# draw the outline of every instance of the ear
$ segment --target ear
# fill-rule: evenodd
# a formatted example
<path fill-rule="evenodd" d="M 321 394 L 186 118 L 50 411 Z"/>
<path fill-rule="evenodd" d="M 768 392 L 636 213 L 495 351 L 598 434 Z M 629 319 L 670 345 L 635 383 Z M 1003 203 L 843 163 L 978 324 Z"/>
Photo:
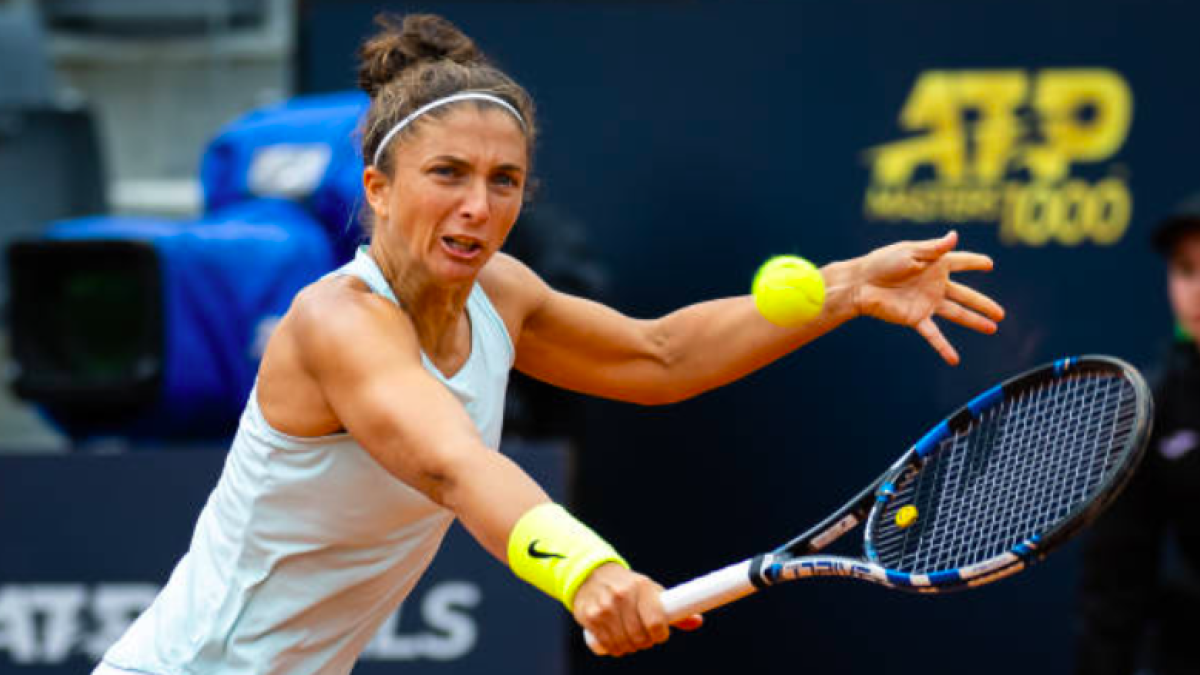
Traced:
<path fill-rule="evenodd" d="M 362 180 L 367 201 L 378 218 L 387 219 L 391 182 L 387 175 L 374 166 L 367 166 L 364 170 Z"/>

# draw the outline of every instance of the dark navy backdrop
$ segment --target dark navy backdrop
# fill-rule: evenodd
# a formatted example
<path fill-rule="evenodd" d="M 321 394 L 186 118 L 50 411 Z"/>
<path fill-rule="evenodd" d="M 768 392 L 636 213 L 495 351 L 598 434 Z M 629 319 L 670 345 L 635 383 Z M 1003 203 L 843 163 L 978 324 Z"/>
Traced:
<path fill-rule="evenodd" d="M 797 252 L 820 262 L 843 258 L 900 238 L 936 236 L 954 219 L 892 222 L 866 217 L 864 203 L 872 169 L 867 149 L 922 134 L 900 124 L 901 113 L 922 73 L 1012 70 L 1032 83 L 1048 69 L 1103 69 L 1128 87 L 1133 122 L 1108 154 L 1070 165 L 1068 177 L 1093 186 L 1108 176 L 1132 196 L 1132 218 L 1115 244 L 1030 245 L 1002 241 L 996 218 L 961 224 L 964 246 L 994 256 L 998 272 L 969 280 L 1000 300 L 1010 313 L 999 335 L 987 339 L 947 328 L 965 359 L 960 368 L 945 367 L 914 333 L 859 320 L 748 380 L 676 406 L 654 409 L 591 403 L 579 485 L 582 513 L 640 567 L 668 584 L 776 543 L 837 505 L 943 414 L 995 380 L 1060 355 L 1105 351 L 1144 365 L 1170 329 L 1161 265 L 1144 242 L 1154 220 L 1200 183 L 1188 166 L 1200 147 L 1194 127 L 1200 96 L 1185 78 L 1200 58 L 1194 34 L 1200 7 L 1178 2 L 871 0 L 837 2 L 626 2 L 389 3 L 388 10 L 440 12 L 458 23 L 535 94 L 544 130 L 536 167 L 545 184 L 540 197 L 586 221 L 600 256 L 612 272 L 612 303 L 631 315 L 652 316 L 706 297 L 743 293 L 755 266 L 770 253 Z M 703 635 L 678 640 L 658 652 L 614 662 L 587 658 L 575 643 L 577 672 L 661 673 L 665 668 L 714 672 L 753 667 L 871 673 L 899 655 L 933 660 L 937 666 L 893 666 L 895 672 L 1009 673 L 1014 661 L 1046 660 L 1039 673 L 1068 669 L 1075 559 L 1069 551 L 1033 573 L 975 593 L 942 599 L 914 598 L 838 582 L 792 587 L 715 613 Z M 309 2 L 306 11 L 301 85 L 310 92 L 353 86 L 353 52 L 381 3 Z M 936 167 L 924 166 L 912 180 L 945 185 Z M 1026 171 L 1007 175 L 1023 188 L 1033 183 Z M 1078 112 L 1081 130 L 1095 109 Z"/>
<path fill-rule="evenodd" d="M 5 534 L 0 554 L 0 674 L 84 675 L 155 596 L 187 546 L 197 516 L 226 462 L 223 451 L 173 451 L 101 456 L 0 456 L 0 528 Z M 569 620 L 565 611 L 495 562 L 461 527 L 453 526 L 438 556 L 438 564 L 425 575 L 397 613 L 387 620 L 365 651 L 353 672 L 364 675 L 414 671 L 450 675 L 493 672 L 496 663 L 514 663 L 513 670 L 532 675 L 561 675 L 566 667 L 565 633 Z M 562 444 L 509 441 L 502 448 L 556 498 L 564 501 L 570 452 Z"/>

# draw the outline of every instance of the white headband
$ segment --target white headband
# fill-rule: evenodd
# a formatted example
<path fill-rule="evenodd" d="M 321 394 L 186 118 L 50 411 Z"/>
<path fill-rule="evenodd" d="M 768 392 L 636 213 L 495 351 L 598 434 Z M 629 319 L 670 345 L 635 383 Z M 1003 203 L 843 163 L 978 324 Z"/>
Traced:
<path fill-rule="evenodd" d="M 420 116 L 434 109 L 448 104 L 466 100 L 481 100 L 490 102 L 500 106 L 512 114 L 524 130 L 526 126 L 525 121 L 517 109 L 507 102 L 497 96 L 483 92 L 473 91 L 465 91 L 435 100 L 419 108 L 398 122 L 384 137 L 380 143 L 375 154 L 373 164 L 378 166 L 384 151 L 393 137 Z"/>

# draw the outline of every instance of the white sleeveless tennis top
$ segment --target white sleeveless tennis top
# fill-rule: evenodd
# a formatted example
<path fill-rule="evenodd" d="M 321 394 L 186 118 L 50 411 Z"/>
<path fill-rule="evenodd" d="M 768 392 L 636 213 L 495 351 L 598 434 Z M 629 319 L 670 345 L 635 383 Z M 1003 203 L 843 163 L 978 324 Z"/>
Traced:
<path fill-rule="evenodd" d="M 189 549 L 154 602 L 107 653 L 103 663 L 121 669 L 156 675 L 348 674 L 360 652 L 413 587 L 433 557 L 454 515 L 386 472 L 348 433 L 302 439 L 279 433 L 264 420 L 253 391 L 220 478 L 199 517 Z M 465 365 L 448 379 L 423 354 L 424 366 L 461 400 L 487 446 L 499 448 L 506 384 L 515 353 L 506 327 L 479 285 L 474 286 L 466 305 L 471 327 L 471 350 Z M 381 272 L 363 247 L 354 260 L 331 274 L 357 276 L 378 294 L 397 302 Z"/>

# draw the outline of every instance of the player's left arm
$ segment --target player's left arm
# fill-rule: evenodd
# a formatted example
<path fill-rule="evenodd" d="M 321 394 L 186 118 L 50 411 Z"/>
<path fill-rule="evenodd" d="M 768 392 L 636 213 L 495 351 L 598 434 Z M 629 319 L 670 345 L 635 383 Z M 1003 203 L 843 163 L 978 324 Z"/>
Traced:
<path fill-rule="evenodd" d="M 837 263 L 822 270 L 827 286 L 827 299 L 820 317 L 797 328 L 782 329 L 760 317 L 750 296 L 717 299 L 688 306 L 655 320 L 633 319 L 600 303 L 555 291 L 521 263 L 509 258 L 501 263 L 506 269 L 504 287 L 518 289 L 528 306 L 516 338 L 516 368 L 530 376 L 563 388 L 612 399 L 645 404 L 660 404 L 684 399 L 736 379 L 763 366 L 855 316 Z"/>
<path fill-rule="evenodd" d="M 970 269 L 990 269 L 991 260 L 975 254 L 958 253 L 956 259 L 945 255 L 957 242 L 953 234 L 935 241 L 895 244 L 850 261 L 832 263 L 820 269 L 826 286 L 826 300 L 820 314 L 809 322 L 787 329 L 773 325 L 760 315 L 749 295 L 697 303 L 653 320 L 636 320 L 598 303 L 554 291 L 531 271 L 510 257 L 497 257 L 493 275 L 506 293 L 519 296 L 523 305 L 520 324 L 515 329 L 517 348 L 516 367 L 526 374 L 564 388 L 613 399 L 646 404 L 667 403 L 684 399 L 743 377 L 863 313 L 916 328 L 950 364 L 957 362 L 957 355 L 929 318 L 934 313 L 981 332 L 993 332 L 1004 311 L 985 296 L 948 280 L 949 272 Z"/>

